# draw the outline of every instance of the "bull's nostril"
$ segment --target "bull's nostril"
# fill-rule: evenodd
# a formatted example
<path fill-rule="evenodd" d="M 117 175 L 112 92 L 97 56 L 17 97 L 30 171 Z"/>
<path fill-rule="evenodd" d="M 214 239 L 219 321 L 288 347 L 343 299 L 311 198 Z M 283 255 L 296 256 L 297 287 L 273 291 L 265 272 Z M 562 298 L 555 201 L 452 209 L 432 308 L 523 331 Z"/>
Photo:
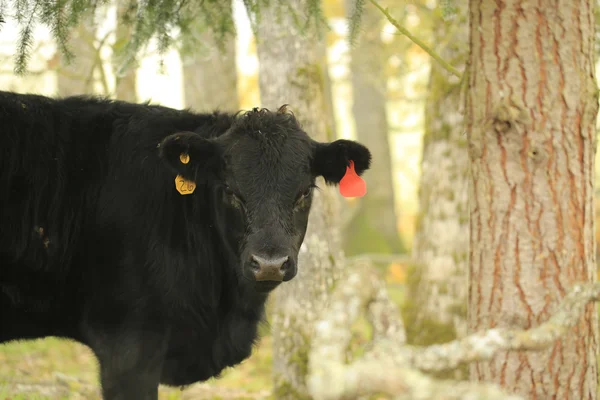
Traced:
<path fill-rule="evenodd" d="M 258 268 L 270 268 L 268 269 L 282 268 L 283 265 L 288 262 L 289 256 L 273 259 L 268 259 L 260 257 L 261 256 L 252 255 L 252 264 L 258 266 Z"/>
<path fill-rule="evenodd" d="M 249 265 L 253 272 L 257 272 L 260 271 L 261 267 L 261 265 L 257 259 L 256 259 L 253 255 Z"/>
<path fill-rule="evenodd" d="M 279 268 L 282 270 L 285 270 L 289 261 L 289 257 L 287 255 L 279 260 L 280 264 Z"/>
<path fill-rule="evenodd" d="M 286 256 L 278 258 L 265 258 L 255 255 L 251 255 L 250 267 L 257 280 L 272 280 L 281 281 L 283 278 L 285 273 L 285 269 L 289 260 L 289 256 Z"/>

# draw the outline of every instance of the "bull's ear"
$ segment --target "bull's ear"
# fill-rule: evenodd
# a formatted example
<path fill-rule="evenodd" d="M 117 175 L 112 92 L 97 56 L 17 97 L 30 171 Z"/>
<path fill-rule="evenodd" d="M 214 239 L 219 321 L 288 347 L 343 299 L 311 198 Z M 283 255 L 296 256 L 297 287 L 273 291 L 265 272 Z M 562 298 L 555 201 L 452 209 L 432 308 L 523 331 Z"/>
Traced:
<path fill-rule="evenodd" d="M 345 174 L 348 166 L 350 165 L 350 161 L 354 161 L 354 167 L 357 174 L 360 175 L 370 167 L 371 161 L 371 154 L 367 147 L 357 142 L 343 139 L 328 143 L 316 143 L 313 164 L 313 170 L 316 176 L 322 176 L 328 184 L 338 184 Z"/>
<path fill-rule="evenodd" d="M 183 176 L 184 178 L 198 183 L 212 176 L 218 175 L 222 167 L 223 161 L 222 152 L 220 148 L 214 141 L 204 138 L 198 134 L 193 132 L 179 132 L 166 137 L 159 145 L 159 157 L 166 162 L 169 169 L 175 174 Z"/>

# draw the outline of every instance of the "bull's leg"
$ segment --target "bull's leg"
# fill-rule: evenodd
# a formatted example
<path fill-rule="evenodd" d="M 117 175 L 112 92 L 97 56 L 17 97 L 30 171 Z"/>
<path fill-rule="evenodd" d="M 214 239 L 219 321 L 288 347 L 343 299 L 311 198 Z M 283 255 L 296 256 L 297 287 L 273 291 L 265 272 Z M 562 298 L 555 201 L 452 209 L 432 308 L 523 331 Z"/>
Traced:
<path fill-rule="evenodd" d="M 94 340 L 90 344 L 100 362 L 100 376 L 103 398 L 107 400 L 158 400 L 158 389 L 168 338 L 166 334 L 144 329 L 130 329 L 109 333 L 96 331 L 93 336 Z"/>

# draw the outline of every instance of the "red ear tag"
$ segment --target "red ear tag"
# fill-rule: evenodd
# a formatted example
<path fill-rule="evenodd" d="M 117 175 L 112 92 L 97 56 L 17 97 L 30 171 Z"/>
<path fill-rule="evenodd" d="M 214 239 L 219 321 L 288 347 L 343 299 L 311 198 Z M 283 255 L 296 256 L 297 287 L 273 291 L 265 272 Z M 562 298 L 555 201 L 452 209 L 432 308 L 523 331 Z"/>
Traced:
<path fill-rule="evenodd" d="M 361 177 L 356 174 L 354 167 L 354 162 L 350 160 L 350 164 L 347 168 L 346 172 L 344 176 L 341 180 L 339 184 L 339 190 L 342 196 L 347 197 L 361 197 L 365 195 L 367 191 L 366 183 Z"/>

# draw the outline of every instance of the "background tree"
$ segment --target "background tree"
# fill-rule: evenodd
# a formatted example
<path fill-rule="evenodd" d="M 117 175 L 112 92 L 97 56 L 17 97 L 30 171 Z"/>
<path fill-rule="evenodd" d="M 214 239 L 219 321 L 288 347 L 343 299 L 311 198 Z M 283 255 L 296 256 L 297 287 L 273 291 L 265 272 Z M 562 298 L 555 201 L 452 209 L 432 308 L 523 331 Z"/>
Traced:
<path fill-rule="evenodd" d="M 396 214 L 392 174 L 392 163 L 388 137 L 387 102 L 386 49 L 381 37 L 385 19 L 382 13 L 374 7 L 370 6 L 363 9 L 358 37 L 350 52 L 350 65 L 353 96 L 352 112 L 355 123 L 357 139 L 369 147 L 373 155 L 373 161 L 370 173 L 365 179 L 369 188 L 369 195 L 360 200 L 359 209 L 345 230 L 344 241 L 344 248 L 348 255 L 373 252 L 400 253 L 405 250 L 398 233 L 398 219 Z M 355 13 L 356 0 L 345 0 L 348 18 Z"/>
<path fill-rule="evenodd" d="M 123 51 L 126 44 L 131 40 L 132 34 L 131 24 L 125 23 L 120 23 L 118 21 L 127 20 L 128 16 L 131 11 L 135 10 L 136 6 L 134 2 L 129 0 L 117 0 L 117 23 L 115 43 L 113 45 L 113 69 L 115 77 L 115 97 L 120 100 L 135 102 L 137 101 L 137 64 L 133 63 L 129 67 L 123 70 L 119 69 L 120 61 L 123 57 Z"/>
<path fill-rule="evenodd" d="M 230 0 L 213 0 L 197 2 L 189 2 L 185 0 L 169 0 L 159 3 L 137 3 L 135 7 L 123 8 L 124 13 L 119 13 L 118 24 L 129 24 L 130 38 L 123 49 L 119 69 L 123 70 L 129 66 L 152 39 L 156 40 L 158 53 L 161 57 L 176 44 L 177 40 L 185 37 L 190 38 L 198 20 L 202 20 L 216 33 L 219 40 L 233 31 L 234 27 L 227 13 L 212 12 L 217 7 L 230 6 Z M 85 22 L 88 15 L 93 15 L 106 4 L 91 0 L 64 2 L 44 2 L 36 0 L 25 0 L 0 3 L 0 30 L 8 19 L 14 19 L 19 29 L 19 35 L 14 56 L 14 71 L 18 76 L 26 73 L 34 39 L 34 30 L 40 25 L 49 28 L 61 55 L 68 61 L 72 60 L 74 55 L 69 42 L 74 28 Z M 258 0 L 243 1 L 251 13 L 255 13 L 261 8 Z M 172 30 L 178 30 L 180 35 L 174 35 Z"/>
<path fill-rule="evenodd" d="M 185 41 L 180 52 L 183 66 L 184 93 L 185 105 L 199 111 L 218 109 L 225 111 L 238 111 L 239 105 L 237 86 L 236 46 L 234 33 L 222 37 L 216 34 L 204 21 L 208 16 L 198 21 L 193 34 L 198 40 L 190 41 Z M 231 1 L 225 1 L 215 5 L 214 13 L 218 13 L 228 24 L 233 25 L 232 6 Z"/>
<path fill-rule="evenodd" d="M 589 0 L 560 0 L 547 7 L 531 7 L 523 0 L 509 0 L 500 4 L 490 0 L 470 0 L 470 26 L 469 89 L 466 108 L 471 172 L 470 199 L 471 226 L 469 290 L 469 330 L 473 332 L 494 327 L 530 328 L 544 322 L 565 294 L 575 283 L 593 281 L 595 274 L 594 212 L 593 207 L 594 183 L 595 122 L 598 107 L 597 88 L 594 69 L 594 3 Z M 551 349 L 537 353 L 501 352 L 489 362 L 477 363 L 471 370 L 472 379 L 495 382 L 528 398 L 561 398 L 594 399 L 597 393 L 597 353 L 598 331 L 597 312 L 590 304 L 584 315 L 564 339 L 557 341 Z"/>
<path fill-rule="evenodd" d="M 464 128 L 461 78 L 450 73 L 438 63 L 434 61 L 431 66 L 425 109 L 425 123 L 419 196 L 419 212 L 411 257 L 417 263 L 410 268 L 407 279 L 407 293 L 403 307 L 408 342 L 421 345 L 445 342 L 466 335 L 466 303 L 469 238 L 468 169 L 467 139 Z M 452 14 L 446 14 L 441 7 L 433 11 L 433 42 L 439 55 L 460 71 L 464 71 L 468 52 L 468 4 L 457 2 Z"/>
<path fill-rule="evenodd" d="M 343 257 L 341 252 L 337 210 L 337 194 L 320 179 L 317 183 L 321 187 L 315 193 L 307 231 L 299 256 L 299 272 L 297 277 L 286 284 L 285 288 L 277 289 L 274 295 L 274 307 L 271 317 L 273 349 L 274 396 L 279 399 L 306 398 L 307 394 L 306 382 L 307 360 L 314 324 L 342 267 Z M 318 47 L 324 45 L 324 38 L 318 34 L 316 21 L 309 16 L 309 5 L 314 2 L 304 0 L 285 4 L 273 2 L 262 8 L 258 25 L 257 50 L 259 61 L 259 81 L 262 106 L 276 110 L 284 101 L 294 106 L 292 110 L 308 133 L 316 140 L 325 141 L 334 140 L 325 122 L 332 119 L 324 114 L 327 109 L 324 91 L 324 69 L 322 52 Z"/>
<path fill-rule="evenodd" d="M 124 55 L 126 45 L 131 39 L 131 24 L 121 22 L 128 21 L 128 14 L 135 10 L 135 4 L 125 0 L 120 0 L 116 3 L 117 21 L 115 30 L 107 32 L 101 37 L 98 36 L 98 23 L 107 18 L 107 14 L 95 16 L 85 13 L 81 23 L 71 31 L 68 44 L 72 57 L 69 63 L 67 58 L 58 47 L 53 61 L 49 65 L 55 65 L 57 76 L 57 90 L 59 95 L 63 96 L 99 93 L 103 95 L 126 101 L 137 101 L 137 64 L 131 62 L 126 68 L 120 68 Z M 108 45 L 108 39 L 113 34 L 115 39 L 111 49 L 112 53 L 110 61 L 106 62 L 101 55 L 103 48 Z M 112 75 L 107 74 L 106 68 L 112 68 Z M 114 82 L 110 82 L 110 76 L 114 76 Z M 99 88 L 95 87 L 99 83 Z"/>
<path fill-rule="evenodd" d="M 94 86 L 94 73 L 97 56 L 97 50 L 95 46 L 96 27 L 94 22 L 93 15 L 86 13 L 82 22 L 73 29 L 69 40 L 69 44 L 73 57 L 72 61 L 62 53 L 59 46 L 55 55 L 55 59 L 58 60 L 57 71 L 57 91 L 59 96 L 65 96 L 76 95 L 93 92 Z"/>

